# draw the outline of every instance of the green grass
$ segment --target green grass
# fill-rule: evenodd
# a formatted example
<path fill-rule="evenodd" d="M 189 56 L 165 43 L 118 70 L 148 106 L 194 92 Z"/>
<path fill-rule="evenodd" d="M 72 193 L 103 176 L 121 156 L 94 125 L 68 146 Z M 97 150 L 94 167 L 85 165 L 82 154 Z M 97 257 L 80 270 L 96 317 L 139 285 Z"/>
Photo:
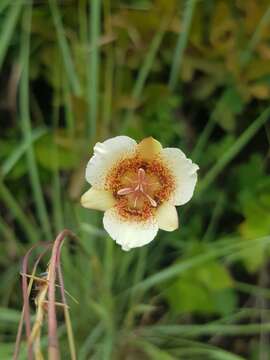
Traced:
<path fill-rule="evenodd" d="M 34 244 L 54 239 L 53 235 L 68 227 L 79 237 L 63 246 L 61 258 L 65 287 L 72 297 L 66 296 L 69 312 L 57 311 L 59 323 L 58 333 L 62 358 L 68 358 L 77 349 L 78 360 L 146 359 L 163 360 L 191 359 L 242 360 L 265 351 L 262 345 L 270 332 L 269 310 L 264 306 L 270 295 L 267 283 L 262 276 L 269 261 L 270 218 L 268 162 L 269 156 L 268 122 L 270 115 L 268 98 L 270 69 L 267 63 L 269 8 L 258 3 L 256 21 L 245 6 L 225 1 L 212 3 L 189 0 L 178 2 L 162 2 L 80 0 L 63 4 L 54 0 L 34 5 L 30 2 L 5 0 L 0 3 L 0 61 L 2 88 L 0 103 L 0 114 L 3 124 L 0 142 L 0 237 L 2 252 L 0 256 L 0 359 L 11 359 L 22 306 L 19 275 L 22 256 Z M 158 237 L 148 246 L 125 253 L 113 242 L 103 229 L 101 213 L 81 208 L 79 199 L 85 187 L 84 170 L 95 142 L 113 135 L 129 135 L 137 140 L 154 134 L 166 147 L 178 146 L 200 166 L 198 185 L 195 196 L 187 206 L 179 209 L 180 229 L 172 233 L 159 232 Z M 168 295 L 174 288 L 173 299 L 192 299 L 193 311 L 177 307 Z M 232 124 L 230 128 L 214 115 L 221 101 Z M 38 267 L 37 274 L 46 271 L 49 259 L 46 255 Z M 234 349 L 239 338 L 247 350 L 238 354 Z M 45 327 L 41 346 L 45 353 L 47 345 L 47 335 Z M 13 71 L 18 68 L 20 76 L 18 84 L 12 80 Z M 20 359 L 26 359 L 26 342 L 24 337 Z M 29 262 L 29 273 L 39 250 L 35 250 Z M 9 96 L 16 93 L 17 104 L 10 105 Z M 47 135 L 52 139 L 46 149 L 43 142 Z M 208 271 L 212 263 L 219 270 L 214 274 Z M 221 306 L 212 300 L 220 295 Z M 231 89 L 232 98 L 222 96 Z M 72 340 L 70 324 L 74 331 L 75 345 Z M 46 30 L 46 23 L 52 23 L 54 28 Z M 66 329 L 63 319 L 66 315 L 68 325 Z M 256 259 L 255 271 L 250 271 Z M 231 281 L 223 285 L 224 277 Z M 75 161 L 69 161 L 75 153 Z M 260 90 L 257 97 L 255 86 Z"/>
<path fill-rule="evenodd" d="M 208 172 L 205 177 L 202 181 L 200 185 L 199 190 L 201 192 L 208 188 L 211 184 L 216 178 L 219 174 L 226 166 L 229 162 L 233 160 L 244 147 L 267 121 L 269 120 L 270 112 L 270 108 L 266 108 L 262 114 L 258 116 L 258 118 L 254 120 L 249 127 L 245 130 L 243 132 L 235 142 L 230 148 L 217 162 Z"/>

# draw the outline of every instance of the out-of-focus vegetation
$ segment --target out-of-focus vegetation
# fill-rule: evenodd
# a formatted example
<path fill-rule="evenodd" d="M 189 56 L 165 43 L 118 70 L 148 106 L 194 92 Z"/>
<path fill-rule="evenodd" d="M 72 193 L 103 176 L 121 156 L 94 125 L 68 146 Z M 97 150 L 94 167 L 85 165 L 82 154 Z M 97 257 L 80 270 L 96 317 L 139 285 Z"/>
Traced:
<path fill-rule="evenodd" d="M 0 151 L 0 227 L 1 241 L 0 264 L 0 359 L 11 359 L 22 304 L 19 277 L 21 258 L 34 243 L 53 239 L 65 226 L 78 234 L 79 242 L 67 245 L 62 255 L 66 289 L 78 300 L 79 305 L 69 299 L 70 312 L 79 359 L 152 359 L 156 360 L 195 359 L 268 359 L 270 351 L 269 341 L 270 323 L 269 302 L 270 180 L 269 176 L 270 106 L 270 6 L 268 0 L 186 0 L 95 0 L 61 1 L 1 0 L 0 5 L 0 39 L 1 93 L 0 104 L 1 128 Z M 84 169 L 95 142 L 117 134 L 125 134 L 138 139 L 151 135 L 167 146 L 181 147 L 200 167 L 198 187 L 191 203 L 179 209 L 181 228 L 173 233 L 160 232 L 155 241 L 148 246 L 124 254 L 106 234 L 101 226 L 101 214 L 80 208 L 79 198 L 85 187 Z M 58 329 L 63 358 L 69 358 L 65 325 Z M 43 272 L 47 265 L 45 259 L 39 270 Z M 22 345 L 21 358 L 26 358 Z M 61 323 L 62 312 L 60 308 L 58 315 Z"/>

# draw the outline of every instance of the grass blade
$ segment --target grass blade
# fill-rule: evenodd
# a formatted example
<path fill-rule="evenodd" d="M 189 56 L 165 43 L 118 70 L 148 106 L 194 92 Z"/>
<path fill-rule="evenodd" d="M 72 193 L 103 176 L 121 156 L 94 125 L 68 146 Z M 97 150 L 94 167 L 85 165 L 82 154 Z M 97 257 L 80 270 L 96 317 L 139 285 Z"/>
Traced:
<path fill-rule="evenodd" d="M 69 79 L 70 85 L 75 94 L 78 96 L 81 94 L 81 89 L 80 85 L 79 80 L 76 73 L 75 68 L 66 38 L 65 33 L 57 3 L 55 0 L 49 0 L 49 4 L 51 11 L 53 19 L 54 24 L 56 29 L 58 43 L 62 54 L 62 58 L 64 65 L 67 77 Z"/>
<path fill-rule="evenodd" d="M 234 144 L 220 159 L 209 171 L 205 177 L 201 182 L 198 193 L 201 193 L 208 188 L 211 183 L 215 180 L 220 173 L 225 167 L 244 147 L 252 138 L 257 132 L 266 122 L 269 118 L 270 114 L 270 107 L 268 107 L 241 135 Z"/>
<path fill-rule="evenodd" d="M 178 76 L 183 59 L 183 56 L 187 43 L 190 29 L 194 10 L 195 6 L 197 0 L 187 0 L 185 6 L 183 18 L 183 28 L 180 32 L 178 38 L 177 44 L 175 50 L 172 64 L 169 79 L 169 87 L 171 91 L 174 91 L 176 85 L 178 80 Z"/>
<path fill-rule="evenodd" d="M 88 119 L 89 121 L 88 126 L 88 130 L 92 144 L 94 140 L 96 133 L 96 125 L 98 117 L 98 106 L 99 84 L 99 46 L 100 28 L 101 4 L 100 0 L 89 0 L 90 12 L 90 61 L 88 69 L 88 104 L 89 110 Z"/>
<path fill-rule="evenodd" d="M 244 249 L 251 248 L 256 245 L 262 243 L 268 244 L 270 240 L 270 237 L 266 237 L 262 238 L 259 238 L 249 242 L 249 244 L 241 240 L 237 242 L 234 241 L 223 246 L 214 248 L 210 252 L 210 249 L 207 253 L 198 255 L 188 259 L 183 260 L 179 263 L 172 265 L 168 268 L 166 268 L 153 275 L 150 276 L 129 289 L 131 291 L 140 291 L 146 290 L 152 287 L 165 281 L 169 280 L 183 272 L 200 265 L 207 261 L 218 258 L 222 257 L 227 256 L 237 251 Z"/>
<path fill-rule="evenodd" d="M 261 38 L 262 33 L 264 28 L 269 24 L 270 20 L 270 8 L 269 6 L 265 12 L 264 12 L 262 17 L 259 22 L 256 29 L 251 37 L 246 50 L 245 51 L 242 55 L 241 60 L 242 64 L 240 65 L 244 66 L 250 61 L 253 53 L 255 49 Z"/>
<path fill-rule="evenodd" d="M 30 39 L 32 11 L 31 3 L 25 10 L 23 21 L 24 27 L 22 31 L 21 44 L 20 61 L 22 69 L 19 91 L 21 122 L 22 131 L 25 142 L 29 144 L 26 153 L 31 184 L 32 188 L 38 215 L 42 228 L 47 239 L 51 241 L 52 234 L 49 220 L 41 187 L 38 169 L 36 162 L 34 151 L 31 140 L 32 138 L 32 133 L 30 116 L 29 111 L 29 69 L 30 47 Z"/>
<path fill-rule="evenodd" d="M 17 146 L 14 150 L 4 162 L 1 167 L 1 171 L 2 179 L 4 179 L 14 167 L 16 164 L 25 153 L 30 145 L 31 145 L 46 133 L 48 131 L 44 128 L 38 128 L 33 130 L 29 138 L 23 140 L 20 145 Z"/>
<path fill-rule="evenodd" d="M 17 202 L 16 200 L 1 179 L 0 180 L 0 197 L 10 211 L 21 226 L 24 231 L 31 242 L 35 242 L 37 239 L 37 235 L 38 233 L 35 228 L 29 220 L 28 216 L 25 213 Z"/>
<path fill-rule="evenodd" d="M 136 100 L 140 98 L 143 89 L 148 76 L 151 71 L 154 61 L 161 44 L 167 27 L 168 21 L 167 16 L 161 23 L 160 27 L 154 37 L 151 43 L 148 51 L 145 57 L 145 59 L 140 69 L 131 94 L 132 98 Z M 123 131 L 127 128 L 130 122 L 133 115 L 134 109 L 129 109 L 126 113 L 124 120 Z"/>
<path fill-rule="evenodd" d="M 144 336 L 149 332 L 151 336 L 159 334 L 159 335 L 174 336 L 180 336 L 193 337 L 211 335 L 226 335 L 230 336 L 237 335 L 249 335 L 260 334 L 260 332 L 270 332 L 270 323 L 250 323 L 248 324 L 220 324 L 186 325 L 161 325 L 149 326 L 142 331 Z"/>
<path fill-rule="evenodd" d="M 92 330 L 91 332 L 85 340 L 83 344 L 81 345 L 79 353 L 79 360 L 86 360 L 89 358 L 88 355 L 91 352 L 92 348 L 104 331 L 103 326 L 101 323 L 98 323 Z"/>
<path fill-rule="evenodd" d="M 1 4 L 0 5 L 0 15 L 8 6 L 9 4 L 10 6 L 10 0 L 2 0 Z"/>
<path fill-rule="evenodd" d="M 203 153 L 203 151 L 215 127 L 216 123 L 212 115 L 210 118 L 207 122 L 199 137 L 195 147 L 192 153 L 191 159 L 192 157 L 193 161 L 197 161 Z"/>
<path fill-rule="evenodd" d="M 105 54 L 106 56 L 104 66 L 104 93 L 102 121 L 103 125 L 104 136 L 108 135 L 110 125 L 112 109 L 113 91 L 114 76 L 115 62 L 113 50 L 113 44 L 108 44 Z M 111 0 L 107 0 L 103 2 L 104 14 L 104 26 L 105 32 L 112 36 L 113 33 L 111 17 Z"/>
<path fill-rule="evenodd" d="M 14 32 L 17 23 L 22 9 L 23 2 L 22 0 L 18 0 L 14 2 L 10 8 L 9 12 L 5 19 L 5 20 L 0 37 L 0 68 L 1 68 L 12 36 Z"/>

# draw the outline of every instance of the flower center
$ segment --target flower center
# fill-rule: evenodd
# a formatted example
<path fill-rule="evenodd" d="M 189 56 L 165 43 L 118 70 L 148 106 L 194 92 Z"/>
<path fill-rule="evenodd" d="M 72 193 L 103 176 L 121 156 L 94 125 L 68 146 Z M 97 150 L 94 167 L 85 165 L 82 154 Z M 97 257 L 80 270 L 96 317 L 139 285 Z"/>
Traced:
<path fill-rule="evenodd" d="M 117 202 L 116 206 L 119 213 L 123 218 L 130 218 L 138 220 L 138 221 L 147 219 L 152 216 L 160 205 L 169 198 L 175 188 L 175 184 L 173 176 L 165 164 L 159 159 L 148 161 L 142 159 L 138 156 L 127 158 L 120 161 L 111 170 L 106 179 L 106 189 L 111 192 L 112 192 Z"/>
<path fill-rule="evenodd" d="M 149 181 L 146 176 L 145 170 L 143 168 L 139 168 L 137 172 L 137 176 L 133 179 L 128 179 L 130 186 L 126 187 L 123 188 L 117 191 L 117 194 L 121 196 L 125 196 L 125 195 L 129 196 L 131 195 L 133 199 L 134 203 L 134 208 L 136 208 L 139 201 L 145 198 L 147 199 L 152 207 L 157 207 L 157 202 L 150 196 L 149 192 L 151 185 L 155 184 L 150 182 Z"/>

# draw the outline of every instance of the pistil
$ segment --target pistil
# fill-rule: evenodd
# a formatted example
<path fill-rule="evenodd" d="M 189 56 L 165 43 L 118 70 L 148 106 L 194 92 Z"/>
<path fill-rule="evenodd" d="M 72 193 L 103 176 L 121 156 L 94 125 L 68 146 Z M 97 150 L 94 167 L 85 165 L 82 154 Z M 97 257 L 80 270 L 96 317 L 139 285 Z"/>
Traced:
<path fill-rule="evenodd" d="M 132 181 L 133 185 L 129 187 L 123 188 L 119 190 L 118 190 L 117 194 L 121 196 L 133 194 L 135 198 L 134 201 L 134 207 L 138 206 L 137 205 L 138 197 L 142 196 L 146 197 L 150 203 L 152 207 L 157 207 L 157 203 L 146 191 L 145 187 L 149 186 L 151 184 L 148 184 L 146 177 L 145 171 L 143 168 L 139 168 L 137 173 L 137 177 L 136 181 Z"/>

